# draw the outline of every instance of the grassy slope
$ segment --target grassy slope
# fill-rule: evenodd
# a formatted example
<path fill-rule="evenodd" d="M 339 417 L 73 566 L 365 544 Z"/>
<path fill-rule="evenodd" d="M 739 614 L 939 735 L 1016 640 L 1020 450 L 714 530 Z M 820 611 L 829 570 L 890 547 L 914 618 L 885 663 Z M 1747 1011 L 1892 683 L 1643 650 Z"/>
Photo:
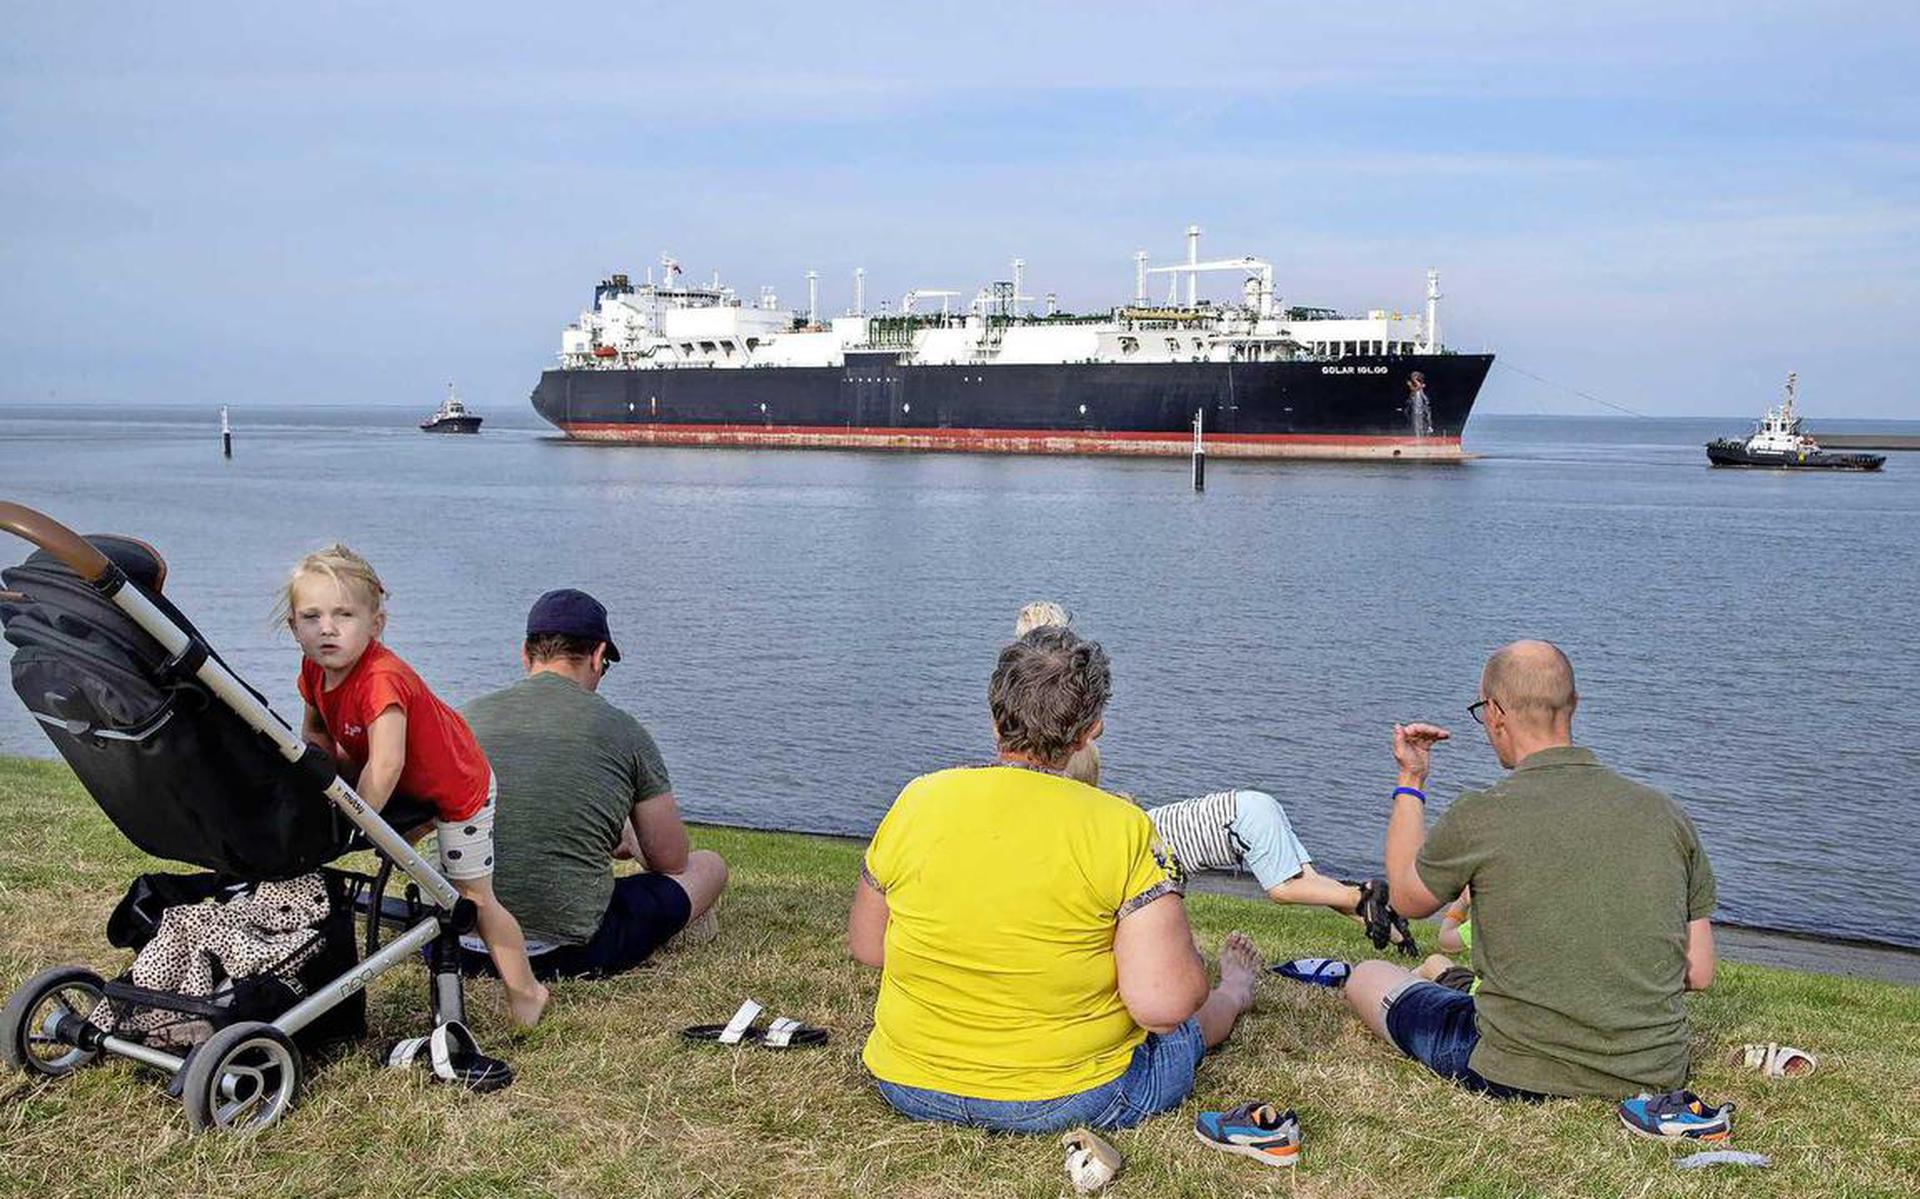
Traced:
<path fill-rule="evenodd" d="M 490 984 L 473 987 L 473 1017 L 483 1042 L 517 1064 L 521 1081 L 494 1097 L 468 1097 L 348 1056 L 318 1071 L 292 1119 L 252 1142 L 187 1135 L 184 1116 L 142 1070 L 115 1063 L 48 1085 L 0 1078 L 0 1193 L 97 1195 L 152 1192 L 223 1194 L 868 1194 L 1053 1195 L 1065 1192 L 1054 1142 L 908 1124 L 894 1117 L 869 1090 L 858 1059 L 875 980 L 841 955 L 838 936 L 859 850 L 841 841 L 703 829 L 696 842 L 722 852 L 736 867 L 719 940 L 617 980 L 562 985 L 549 1021 L 516 1041 L 507 1034 Z M 1920 1042 L 1913 989 L 1730 965 L 1713 991 L 1693 1000 L 1700 1091 L 1739 1102 L 1734 1145 L 1774 1156 L 1771 1172 L 1676 1173 L 1668 1147 L 1628 1137 L 1602 1102 L 1509 1107 L 1461 1094 L 1362 1034 L 1333 996 L 1273 980 L 1229 1047 L 1204 1065 L 1195 1096 L 1182 1110 L 1115 1138 L 1130 1163 L 1115 1195 L 1220 1195 L 1290 1191 L 1302 1195 L 1851 1195 L 1920 1193 Z M 151 864 L 124 843 L 61 767 L 0 758 L 0 988 L 54 962 L 81 961 L 111 974 L 124 963 L 101 935 L 105 915 L 128 879 Z M 1254 1095 L 1300 1109 L 1308 1141 L 1304 1162 L 1293 1175 L 1209 1151 L 1191 1138 L 1192 1113 Z M 1193 920 L 1207 944 L 1243 927 L 1273 956 L 1364 950 L 1353 926 L 1330 916 L 1228 898 L 1195 897 Z M 674 1034 L 681 1025 L 725 1018 L 745 995 L 833 1030 L 828 1049 L 790 1054 L 685 1046 Z M 1820 1053 L 1822 1072 L 1808 1081 L 1769 1084 L 1717 1063 L 1725 1047 L 1750 1039 L 1787 1039 Z M 374 988 L 375 1036 L 403 1035 L 421 1023 L 424 976 L 409 967 Z"/>

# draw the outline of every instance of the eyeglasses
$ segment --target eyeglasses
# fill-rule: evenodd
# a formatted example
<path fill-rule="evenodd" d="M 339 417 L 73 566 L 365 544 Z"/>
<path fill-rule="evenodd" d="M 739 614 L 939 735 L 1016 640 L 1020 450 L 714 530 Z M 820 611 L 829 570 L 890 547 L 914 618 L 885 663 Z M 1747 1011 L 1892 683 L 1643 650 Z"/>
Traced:
<path fill-rule="evenodd" d="M 1484 725 L 1484 711 L 1490 703 L 1497 710 L 1504 712 L 1503 708 L 1496 701 L 1489 697 L 1481 699 L 1467 706 L 1468 713 L 1475 723 Z"/>

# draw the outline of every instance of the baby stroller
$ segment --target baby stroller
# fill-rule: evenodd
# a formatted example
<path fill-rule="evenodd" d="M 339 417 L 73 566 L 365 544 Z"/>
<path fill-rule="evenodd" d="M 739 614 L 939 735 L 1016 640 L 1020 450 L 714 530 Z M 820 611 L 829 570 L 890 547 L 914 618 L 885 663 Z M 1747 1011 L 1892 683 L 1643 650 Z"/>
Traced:
<path fill-rule="evenodd" d="M 105 980 L 81 967 L 55 967 L 28 980 L 6 1003 L 0 1025 L 6 1062 L 43 1078 L 65 1075 L 109 1052 L 167 1072 L 194 1129 L 258 1130 L 276 1122 L 296 1102 L 305 1070 L 299 1041 L 320 1031 L 364 1033 L 364 988 L 382 973 L 423 952 L 429 962 L 433 1034 L 401 1042 L 387 1061 L 402 1066 L 429 1052 L 437 1077 L 488 1090 L 512 1081 L 506 1064 L 481 1056 L 464 1024 L 458 936 L 473 927 L 473 906 L 338 775 L 330 755 L 308 744 L 220 660 L 190 623 L 161 593 L 167 567 L 153 548 L 130 538 L 79 535 L 32 509 L 0 501 L 0 527 L 38 546 L 23 564 L 0 573 L 0 623 L 15 650 L 11 666 L 14 688 L 93 798 L 122 833 L 148 854 L 215 872 L 195 878 L 150 875 L 122 904 L 114 924 L 139 923 L 169 901 L 232 892 L 321 872 L 330 908 L 328 950 L 306 965 L 306 985 L 279 992 L 287 1006 L 264 1012 Z M 132 1009 L 169 1011 L 212 1027 L 211 1036 L 181 1053 L 90 1013 Z M 377 878 L 320 868 L 347 852 L 371 847 L 382 862 Z M 354 947 L 355 907 L 368 914 L 365 958 Z M 403 898 L 384 896 L 395 866 L 412 881 Z M 402 927 L 384 946 L 378 940 L 383 916 Z M 394 801 L 386 816 L 410 828 Z"/>

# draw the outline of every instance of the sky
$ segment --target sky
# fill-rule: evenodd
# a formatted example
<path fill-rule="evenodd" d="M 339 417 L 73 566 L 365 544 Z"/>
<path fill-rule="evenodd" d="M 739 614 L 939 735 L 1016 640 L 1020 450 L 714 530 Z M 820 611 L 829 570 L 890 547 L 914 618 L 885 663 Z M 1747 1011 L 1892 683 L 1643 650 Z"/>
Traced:
<path fill-rule="evenodd" d="M 1845 3 L 1077 4 L 1053 3 L 533 6 L 506 4 L 0 3 L 0 403 L 400 404 L 430 410 L 450 379 L 479 411 L 522 402 L 600 277 L 676 257 L 691 273 L 804 306 L 806 270 L 820 271 L 823 310 L 846 308 L 855 266 L 867 269 L 869 307 L 914 287 L 973 291 L 1023 256 L 1030 293 L 1056 292 L 1067 309 L 1102 309 L 1131 295 L 1135 249 L 1162 263 L 1183 257 L 1186 225 L 1203 227 L 1202 255 L 1267 258 L 1284 302 L 1415 311 L 1430 267 L 1442 272 L 1442 339 L 1499 356 L 1480 411 L 1755 416 L 1796 369 L 1806 416 L 1920 418 L 1908 367 L 1920 289 L 1920 7 Z"/>

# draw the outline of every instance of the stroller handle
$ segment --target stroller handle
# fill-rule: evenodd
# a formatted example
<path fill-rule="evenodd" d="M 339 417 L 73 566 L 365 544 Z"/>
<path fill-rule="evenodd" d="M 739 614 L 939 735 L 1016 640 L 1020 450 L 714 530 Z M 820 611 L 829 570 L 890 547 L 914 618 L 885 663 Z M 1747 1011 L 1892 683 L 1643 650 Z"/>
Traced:
<path fill-rule="evenodd" d="M 112 568 L 109 559 L 81 536 L 52 518 L 22 505 L 0 500 L 0 528 L 31 542 L 52 555 L 88 583 L 97 584 L 108 576 Z"/>

